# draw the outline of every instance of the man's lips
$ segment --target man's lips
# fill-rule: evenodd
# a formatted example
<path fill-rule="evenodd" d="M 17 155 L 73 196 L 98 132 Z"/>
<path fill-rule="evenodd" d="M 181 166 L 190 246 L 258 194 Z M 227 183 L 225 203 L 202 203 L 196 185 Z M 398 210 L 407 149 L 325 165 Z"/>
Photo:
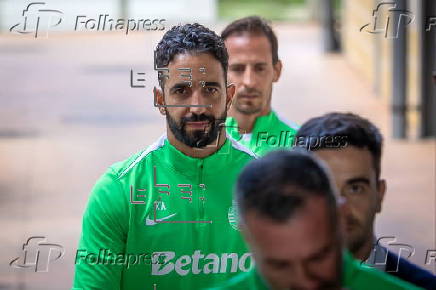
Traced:
<path fill-rule="evenodd" d="M 186 126 L 187 126 L 197 129 L 203 129 L 210 124 L 209 123 L 208 121 L 195 121 L 193 122 L 186 122 Z"/>
<path fill-rule="evenodd" d="M 242 98 L 251 99 L 258 97 L 259 96 L 254 94 L 252 95 L 243 94 L 239 95 L 238 94 L 238 98 Z"/>

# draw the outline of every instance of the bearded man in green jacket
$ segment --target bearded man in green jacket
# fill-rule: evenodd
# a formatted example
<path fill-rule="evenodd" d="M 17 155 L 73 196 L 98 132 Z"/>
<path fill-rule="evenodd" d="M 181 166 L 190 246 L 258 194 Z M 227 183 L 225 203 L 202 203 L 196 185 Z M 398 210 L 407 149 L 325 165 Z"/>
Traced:
<path fill-rule="evenodd" d="M 83 229 L 76 255 L 76 268 L 73 289 L 127 289 L 201 289 L 220 281 L 224 281 L 239 273 L 249 271 L 254 263 L 236 226 L 232 188 L 242 167 L 256 156 L 251 151 L 226 137 L 223 124 L 234 93 L 234 86 L 226 84 L 228 56 L 222 39 L 212 31 L 199 24 L 187 24 L 174 27 L 165 33 L 155 52 L 155 64 L 159 74 L 160 89 L 155 90 L 156 103 L 167 122 L 166 133 L 152 145 L 124 161 L 113 164 L 100 178 L 92 190 L 83 218 Z"/>

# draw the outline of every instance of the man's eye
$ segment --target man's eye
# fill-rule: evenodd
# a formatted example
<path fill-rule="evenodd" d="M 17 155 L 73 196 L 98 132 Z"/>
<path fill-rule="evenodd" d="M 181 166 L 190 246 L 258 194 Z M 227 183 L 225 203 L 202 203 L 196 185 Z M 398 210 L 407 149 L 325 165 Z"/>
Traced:
<path fill-rule="evenodd" d="M 231 67 L 230 70 L 230 71 L 235 72 L 243 72 L 245 68 L 242 66 L 233 66 L 235 67 Z"/>
<path fill-rule="evenodd" d="M 351 194 L 359 194 L 363 192 L 364 192 L 364 187 L 361 185 L 357 184 L 353 184 L 349 186 L 348 185 L 348 189 L 347 192 Z"/>
<path fill-rule="evenodd" d="M 205 90 L 208 94 L 213 94 L 217 92 L 218 92 L 217 88 L 211 87 L 206 87 Z"/>
<path fill-rule="evenodd" d="M 186 89 L 184 88 L 178 88 L 174 90 L 174 93 L 177 94 L 185 94 L 186 93 Z"/>
<path fill-rule="evenodd" d="M 265 67 L 263 66 L 259 66 L 254 69 L 258 72 L 261 72 L 265 70 Z"/>

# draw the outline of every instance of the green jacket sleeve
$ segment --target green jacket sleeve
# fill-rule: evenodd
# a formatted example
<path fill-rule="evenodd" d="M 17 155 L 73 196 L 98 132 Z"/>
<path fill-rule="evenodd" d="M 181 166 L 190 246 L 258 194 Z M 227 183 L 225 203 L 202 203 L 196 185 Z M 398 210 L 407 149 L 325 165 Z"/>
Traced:
<path fill-rule="evenodd" d="M 364 264 L 360 264 L 360 263 L 354 260 L 353 262 L 354 266 L 353 270 L 347 272 L 345 279 L 346 280 L 345 284 L 349 289 L 358 290 L 374 289 L 393 290 L 417 290 L 422 289 L 411 284 L 396 277 L 380 271 Z"/>
<path fill-rule="evenodd" d="M 124 256 L 129 217 L 128 210 L 128 202 L 115 173 L 110 167 L 108 170 L 96 183 L 89 198 L 87 206 L 83 217 L 82 228 L 82 232 L 79 244 L 75 257 L 75 273 L 73 285 L 73 290 L 104 289 L 120 289 L 122 275 L 121 275 L 124 264 L 122 259 L 117 259 L 118 255 Z"/>

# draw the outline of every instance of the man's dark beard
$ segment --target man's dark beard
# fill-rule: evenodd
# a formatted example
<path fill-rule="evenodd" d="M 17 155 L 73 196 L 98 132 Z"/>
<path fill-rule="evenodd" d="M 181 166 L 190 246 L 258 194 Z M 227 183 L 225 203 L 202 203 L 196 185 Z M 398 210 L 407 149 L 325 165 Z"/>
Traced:
<path fill-rule="evenodd" d="M 354 217 L 350 215 L 346 217 L 346 223 L 352 224 L 356 229 L 354 229 L 358 231 L 358 236 L 353 238 L 349 237 L 347 239 L 347 245 L 351 253 L 356 253 L 363 247 L 364 247 L 367 241 L 367 237 L 366 233 L 370 231 L 370 229 L 366 230 L 366 227 L 362 226 L 360 222 L 355 218 Z"/>
<path fill-rule="evenodd" d="M 202 114 L 199 115 L 195 114 L 189 117 L 182 117 L 179 124 L 170 115 L 167 110 L 166 117 L 170 130 L 174 134 L 175 138 L 186 145 L 190 147 L 198 148 L 202 148 L 208 145 L 213 143 L 217 138 L 219 133 L 222 126 L 220 124 L 225 122 L 227 115 L 226 110 L 217 120 L 215 117 Z M 210 127 L 209 131 L 205 132 L 205 130 L 194 130 L 191 135 L 187 133 L 185 127 L 187 122 L 194 122 L 197 121 L 208 121 Z"/>

